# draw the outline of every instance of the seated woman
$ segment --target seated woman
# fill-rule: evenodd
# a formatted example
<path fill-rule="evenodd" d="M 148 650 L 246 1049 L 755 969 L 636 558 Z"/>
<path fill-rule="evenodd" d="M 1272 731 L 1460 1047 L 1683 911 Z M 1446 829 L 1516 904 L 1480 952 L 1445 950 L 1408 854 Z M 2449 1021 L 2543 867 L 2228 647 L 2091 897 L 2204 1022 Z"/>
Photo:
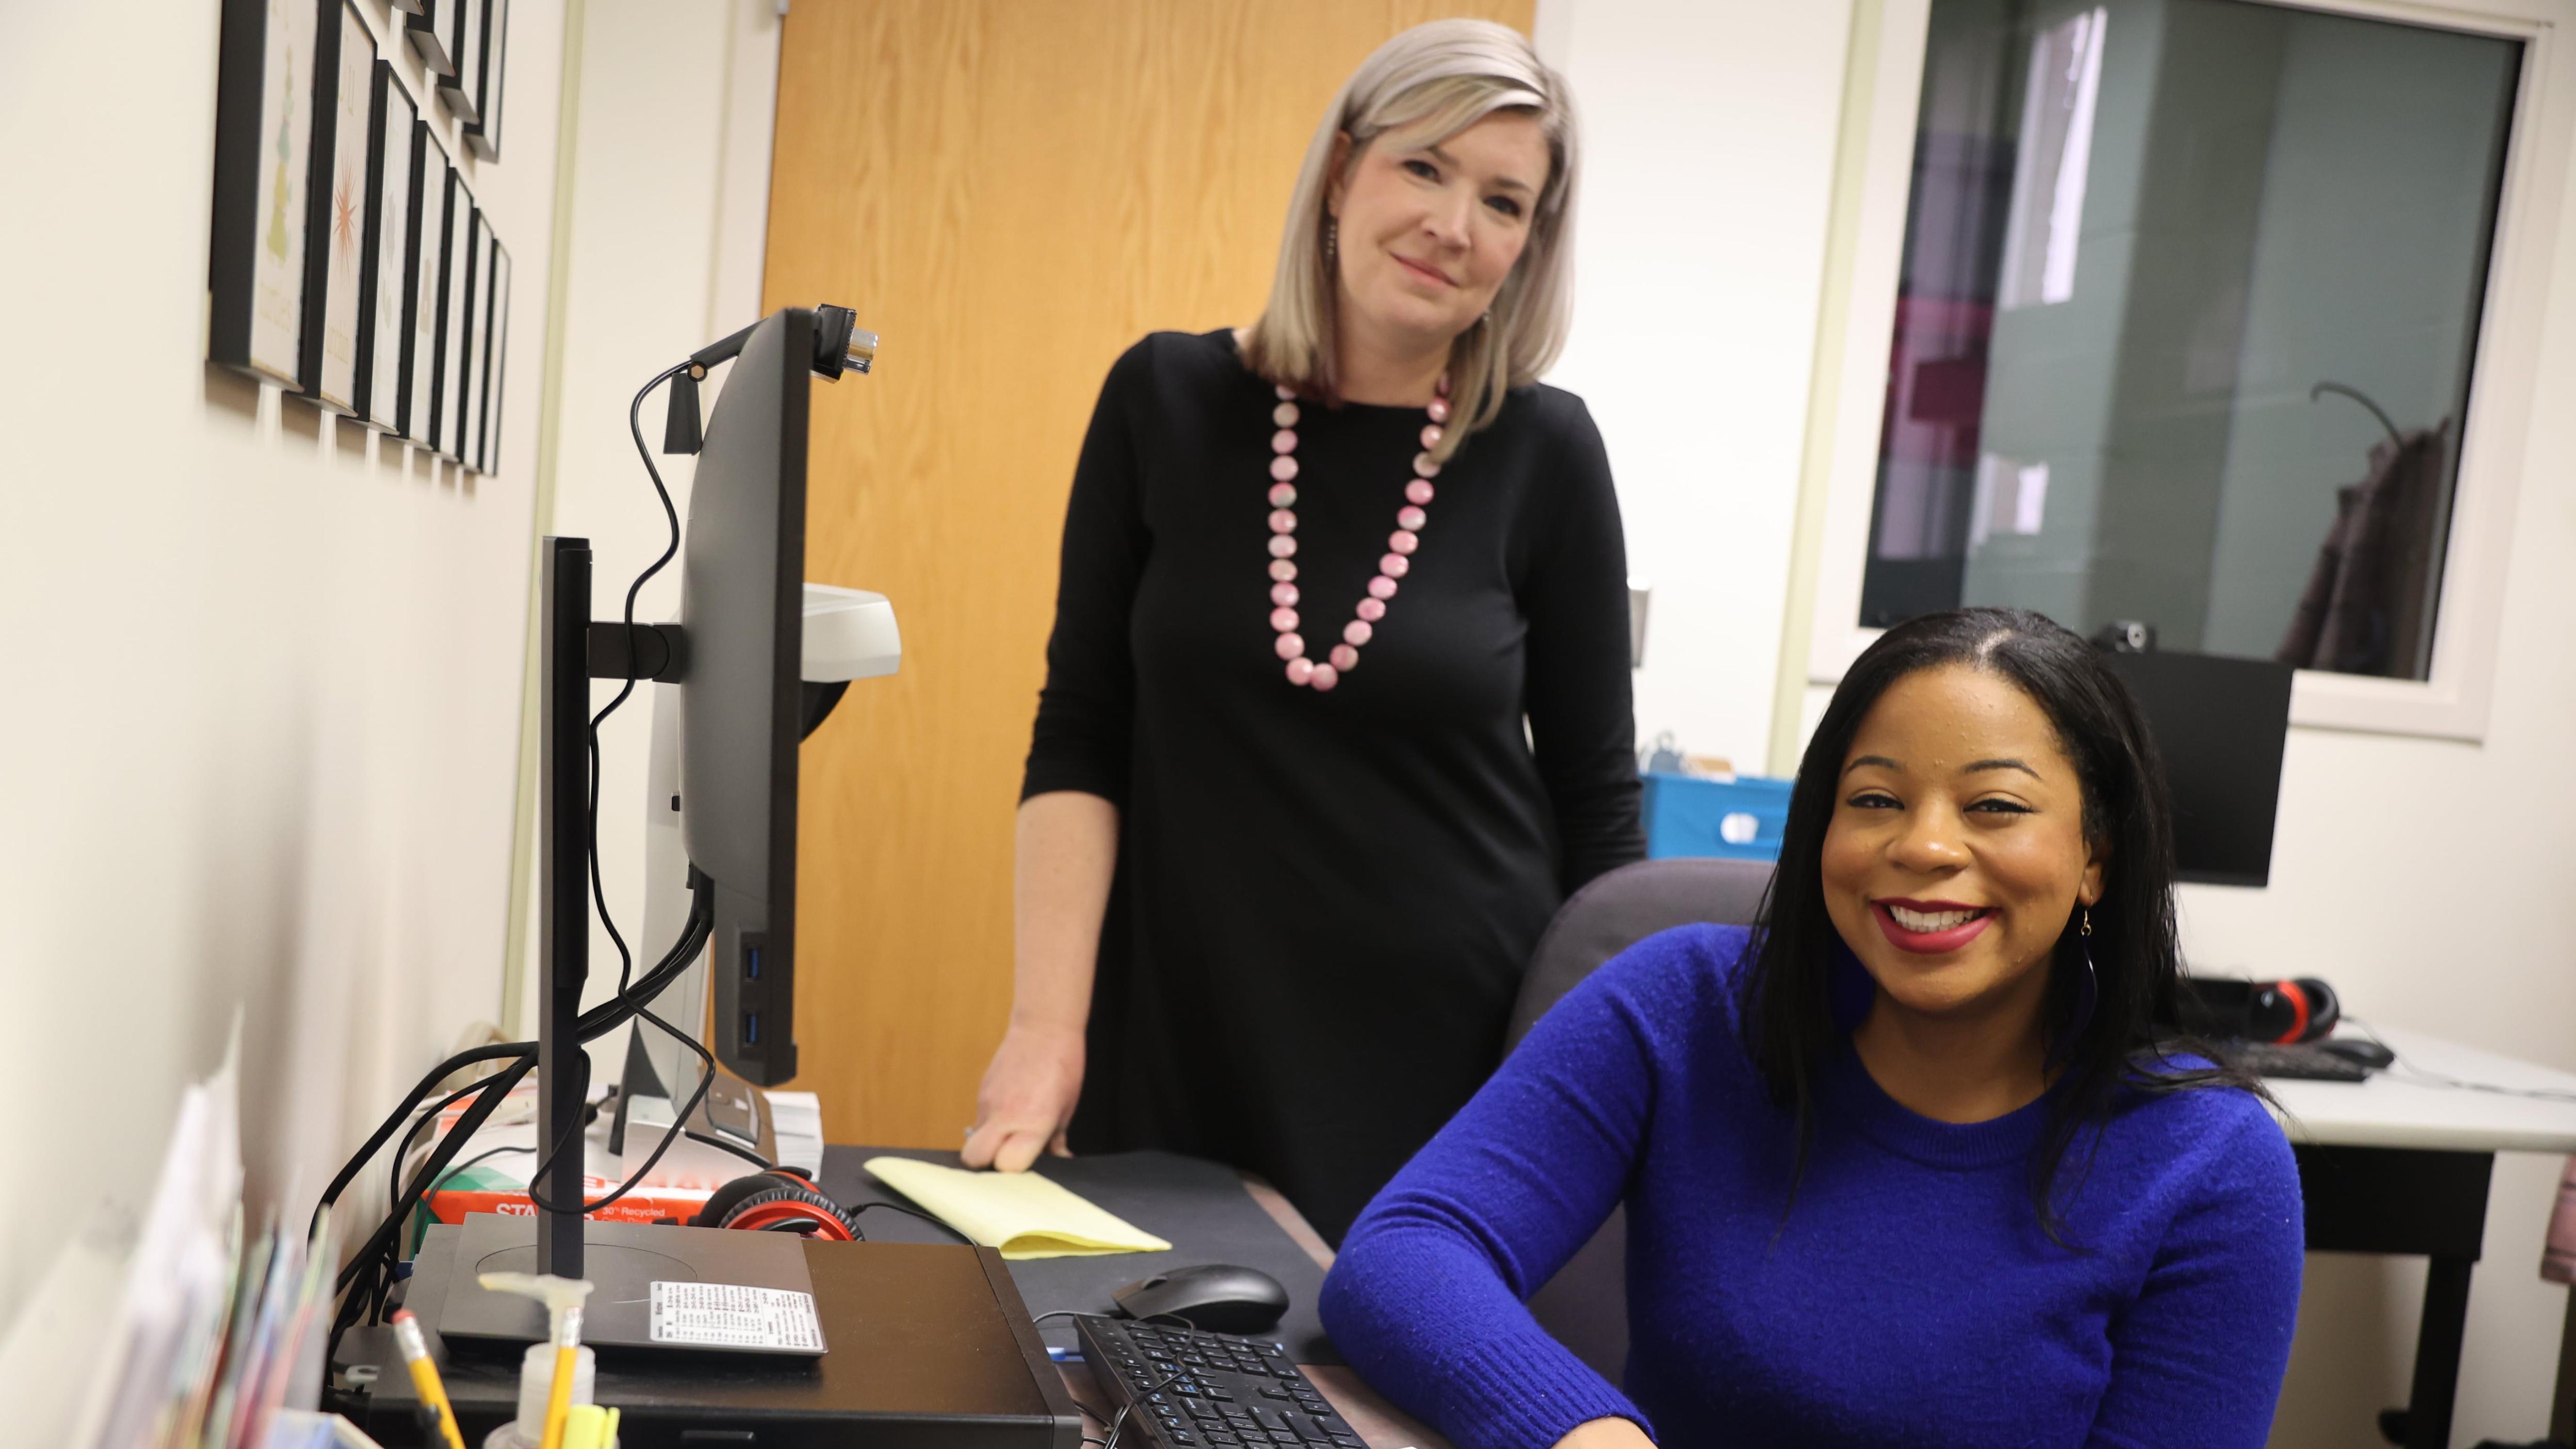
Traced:
<path fill-rule="evenodd" d="M 2302 1266 L 2302 1209 L 2293 1157 L 2254 1080 L 2156 1046 L 2179 986 L 2170 826 L 2158 757 L 2132 700 L 2083 639 L 2030 612 L 1976 609 L 1925 617 L 1889 631 L 1849 670 L 1802 761 L 1774 883 L 1756 928 L 1689 926 L 1641 941 L 1565 996 L 1464 1110 L 1376 1198 L 1347 1236 L 1320 1305 L 1333 1339 L 1375 1386 L 1468 1448 L 1666 1445 L 2261 1446 L 2289 1352 Z M 1623 1393 L 1550 1339 L 1522 1305 L 1625 1201 L 1632 1345 Z"/>

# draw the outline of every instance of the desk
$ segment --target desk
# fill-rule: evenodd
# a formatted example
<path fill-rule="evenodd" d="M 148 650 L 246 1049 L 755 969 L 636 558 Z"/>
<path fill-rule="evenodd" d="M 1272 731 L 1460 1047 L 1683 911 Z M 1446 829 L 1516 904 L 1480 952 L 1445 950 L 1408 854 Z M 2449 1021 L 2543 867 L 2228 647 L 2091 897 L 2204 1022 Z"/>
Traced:
<path fill-rule="evenodd" d="M 1272 1188 L 1215 1163 L 1155 1151 L 1041 1160 L 1037 1171 L 1176 1245 L 1173 1253 L 1031 1260 L 1011 1265 L 1014 1280 L 1033 1315 L 1071 1309 L 1110 1312 L 1109 1289 L 1156 1271 L 1189 1263 L 1230 1262 L 1263 1269 L 1288 1287 L 1290 1314 L 1269 1336 L 1289 1344 L 1293 1361 L 1373 1449 L 1448 1449 L 1447 1441 L 1389 1404 L 1334 1355 L 1315 1318 L 1314 1303 L 1332 1252 L 1290 1203 Z M 847 1207 L 874 1201 L 903 1202 L 860 1166 L 871 1156 L 896 1155 L 954 1165 L 954 1152 L 828 1147 L 818 1186 Z M 861 1223 L 871 1240 L 945 1242 L 954 1240 L 931 1225 L 898 1214 L 867 1213 Z M 1073 1397 L 1095 1412 L 1104 1407 L 1083 1365 L 1062 1364 L 1064 1380 Z M 1075 1342 L 1068 1324 L 1041 1323 L 1042 1337 L 1059 1349 Z"/>
<path fill-rule="evenodd" d="M 2480 1255 L 2495 1152 L 2576 1153 L 2576 1076 L 2398 1028 L 2376 1033 L 2398 1056 L 2392 1066 L 2360 1084 L 2279 1079 L 2270 1083 L 2299 1163 L 2310 1250 L 2426 1256 L 2430 1263 L 2402 1443 L 2409 1449 L 2448 1449 L 2472 1269 Z M 2452 1086 L 2453 1080 L 2513 1090 L 2568 1092 L 2570 1100 L 2548 1100 Z"/>

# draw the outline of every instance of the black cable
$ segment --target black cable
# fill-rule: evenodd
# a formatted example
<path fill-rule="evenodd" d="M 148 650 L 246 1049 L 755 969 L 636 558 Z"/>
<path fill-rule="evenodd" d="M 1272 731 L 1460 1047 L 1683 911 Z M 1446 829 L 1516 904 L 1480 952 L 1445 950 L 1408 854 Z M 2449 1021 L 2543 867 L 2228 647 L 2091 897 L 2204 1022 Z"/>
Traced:
<path fill-rule="evenodd" d="M 336 1288 L 346 1289 L 372 1256 L 379 1254 L 396 1235 L 401 1218 L 425 1195 L 428 1184 L 444 1171 L 497 1108 L 508 1093 L 535 1065 L 533 1055 L 523 1058 L 503 1072 L 487 1080 L 482 1097 L 466 1110 L 454 1128 L 433 1147 L 429 1158 L 389 1218 L 353 1256 L 336 1281 Z"/>
<path fill-rule="evenodd" d="M 598 859 L 598 799 L 601 770 L 599 727 L 632 695 L 636 681 L 631 662 L 637 653 L 633 644 L 635 606 L 642 587 L 676 557 L 682 541 L 678 515 L 640 429 L 640 409 L 646 398 L 657 387 L 695 365 L 686 361 L 652 377 L 636 394 L 630 405 L 630 430 L 668 524 L 669 540 L 664 551 L 634 578 L 625 594 L 621 617 L 630 665 L 615 695 L 590 719 L 586 859 L 591 893 L 601 921 L 621 959 L 618 996 L 625 997 L 632 968 L 632 956 L 608 909 Z"/>
<path fill-rule="evenodd" d="M 1089 1310 L 1069 1309 L 1051 1311 L 1035 1315 L 1031 1320 L 1032 1327 L 1056 1318 L 1073 1318 L 1093 1316 Z M 1076 1407 L 1081 1413 L 1099 1423 L 1105 1428 L 1109 1426 L 1109 1420 L 1076 1399 Z M 1085 1436 L 1084 1443 L 1101 1444 L 1106 1442 Z M 1090 1362 L 1086 1354 L 1085 1361 L 1087 1368 Z M 1094 1382 L 1097 1383 L 1098 1375 L 1094 1374 Z"/>
<path fill-rule="evenodd" d="M 1189 1366 L 1183 1363 L 1161 1381 L 1133 1392 L 1108 1425 L 1108 1436 L 1103 1442 L 1103 1449 L 1115 1449 L 1125 1421 L 1132 1409 L 1147 1398 L 1190 1374 Z M 1196 1326 L 1190 1319 L 1174 1313 L 1157 1313 L 1135 1320 L 1141 1322 L 1167 1318 L 1178 1322 L 1185 1330 L 1184 1344 L 1189 1351 L 1196 1352 Z"/>
<path fill-rule="evenodd" d="M 482 1089 L 485 1078 L 460 1089 L 421 1113 L 403 1139 L 393 1158 L 388 1176 L 387 1210 L 391 1212 L 400 1195 L 402 1164 L 412 1151 L 423 1128 L 435 1122 L 438 1115 L 461 1099 Z"/>
<path fill-rule="evenodd" d="M 956 1238 L 960 1244 L 978 1246 L 972 1238 L 932 1215 L 891 1202 L 872 1201 L 847 1208 L 847 1215 L 855 1222 L 859 1215 L 871 1210 L 886 1210 L 912 1217 L 932 1225 Z"/>
<path fill-rule="evenodd" d="M 326 1351 L 326 1363 L 346 1328 L 353 1324 L 370 1299 L 381 1300 L 381 1279 L 370 1278 L 370 1292 L 365 1296 L 350 1291 L 362 1274 L 390 1274 L 392 1249 L 399 1237 L 400 1225 L 413 1206 L 421 1200 L 429 1183 L 448 1167 L 474 1133 L 480 1129 L 516 1084 L 537 1064 L 532 1051 L 481 1084 L 482 1095 L 469 1107 L 449 1134 L 432 1147 L 429 1159 L 409 1190 L 371 1236 L 354 1250 L 334 1281 L 333 1295 L 346 1295 L 334 1317 Z"/>
<path fill-rule="evenodd" d="M 432 1067 L 349 1160 L 322 1193 L 307 1229 L 308 1238 L 319 1222 L 322 1210 L 335 1204 L 339 1196 L 408 1117 L 434 1091 L 438 1083 L 462 1068 L 504 1056 L 533 1055 L 537 1046 L 532 1041 L 490 1044 L 456 1053 Z"/>
<path fill-rule="evenodd" d="M 2546 1088 L 2518 1088 L 2474 1081 L 2431 1071 L 2419 1066 L 2387 1044 L 2368 1023 L 2360 1019 L 2347 1015 L 2340 1018 L 2344 1023 L 2356 1027 L 2372 1042 L 2390 1053 L 2392 1067 L 2403 1069 L 2398 1078 L 2423 1086 L 2555 1102 L 2576 1101 L 2576 1091 Z"/>
<path fill-rule="evenodd" d="M 678 1109 L 672 1128 L 667 1130 L 643 1163 L 631 1173 L 621 1185 L 603 1198 L 583 1202 L 577 1210 L 558 1207 L 541 1196 L 536 1186 L 556 1154 L 573 1141 L 581 1140 L 578 1132 L 569 1133 L 565 1141 L 556 1143 L 532 1175 L 528 1194 L 532 1203 L 549 1212 L 574 1210 L 586 1216 L 620 1200 L 640 1186 L 679 1137 L 680 1126 L 702 1104 L 712 1084 L 713 1059 L 705 1053 L 704 1048 L 651 1015 L 640 1003 L 633 1005 L 636 1012 L 695 1049 L 707 1065 L 687 1102 Z M 704 911 L 699 913 L 699 927 L 684 935 L 684 940 L 694 939 L 702 946 L 707 933 Z M 586 1072 L 587 1055 L 583 1057 Z"/>
<path fill-rule="evenodd" d="M 490 1149 L 456 1165 L 433 1184 L 430 1190 L 432 1196 L 444 1189 L 468 1170 L 488 1159 L 506 1154 L 533 1152 L 534 1146 L 508 1145 Z"/>
<path fill-rule="evenodd" d="M 708 1134 L 685 1128 L 682 1134 L 690 1140 L 720 1149 L 742 1158 L 766 1172 L 778 1171 L 778 1165 L 755 1151 L 716 1134 Z"/>

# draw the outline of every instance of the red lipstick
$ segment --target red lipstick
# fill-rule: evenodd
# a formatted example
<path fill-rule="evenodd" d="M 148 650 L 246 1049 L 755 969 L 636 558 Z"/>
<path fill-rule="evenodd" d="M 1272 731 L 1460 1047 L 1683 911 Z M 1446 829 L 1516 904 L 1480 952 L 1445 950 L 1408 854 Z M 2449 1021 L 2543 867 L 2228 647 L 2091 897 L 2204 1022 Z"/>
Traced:
<path fill-rule="evenodd" d="M 1932 955 L 1945 954 L 1963 948 L 1986 930 L 1993 918 L 1993 909 L 1943 901 L 1919 901 L 1908 898 L 1890 898 L 1871 902 L 1871 912 L 1891 945 L 1910 953 Z M 1965 911 L 1973 913 L 1966 922 L 1936 930 L 1918 931 L 1900 923 L 1892 908 L 1901 908 L 1910 915 L 1938 915 Z"/>

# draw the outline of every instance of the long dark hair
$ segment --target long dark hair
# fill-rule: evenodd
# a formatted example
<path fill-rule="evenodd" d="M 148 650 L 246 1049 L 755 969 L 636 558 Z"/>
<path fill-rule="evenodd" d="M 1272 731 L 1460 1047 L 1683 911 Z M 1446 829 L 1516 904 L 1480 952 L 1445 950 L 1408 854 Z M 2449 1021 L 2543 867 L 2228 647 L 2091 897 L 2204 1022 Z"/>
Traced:
<path fill-rule="evenodd" d="M 1755 926 L 1741 1018 L 1747 1048 L 1777 1103 L 1793 1113 L 1797 1134 L 1791 1189 L 1793 1198 L 1813 1139 L 1816 1076 L 1843 1046 L 1846 1025 L 1835 1020 L 1833 978 L 1840 937 L 1826 909 L 1820 860 L 1844 765 L 1861 722 L 1890 686 L 1917 671 L 1953 664 L 1989 670 L 2011 681 L 2046 713 L 2080 781 L 2085 837 L 2107 857 L 2104 897 L 2090 908 L 2092 935 L 2082 937 L 2073 912 L 2053 954 L 2046 1026 L 2052 1059 L 2063 1067 L 2031 1171 L 2030 1193 L 2039 1221 L 2052 1240 L 2063 1242 L 2057 1176 L 2076 1137 L 2107 1122 L 2127 1092 L 2160 1093 L 2216 1086 L 2238 1086 L 2270 1099 L 2256 1078 L 2240 1069 L 2172 1063 L 2167 1054 L 2197 1044 L 2164 1036 L 2158 1024 L 2177 1022 L 2181 969 L 2173 894 L 2175 871 L 2169 801 L 2160 756 L 2132 696 L 2085 640 L 2044 616 L 2018 609 L 1972 608 L 1921 616 L 1884 633 L 1846 672 L 1805 751 L 1792 792 L 1778 865 Z M 2083 990 L 2088 946 L 2095 986 Z M 2080 1170 L 2062 1200 L 2081 1187 Z"/>

